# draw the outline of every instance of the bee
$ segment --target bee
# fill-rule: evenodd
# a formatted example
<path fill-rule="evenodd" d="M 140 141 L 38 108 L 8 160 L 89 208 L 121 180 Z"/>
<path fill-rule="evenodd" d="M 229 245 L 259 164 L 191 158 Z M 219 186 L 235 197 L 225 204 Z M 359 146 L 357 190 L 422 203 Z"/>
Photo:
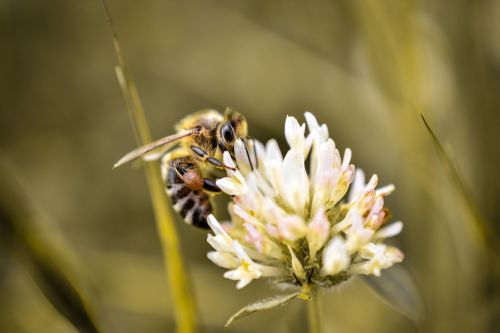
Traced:
<path fill-rule="evenodd" d="M 114 166 L 115 168 L 141 157 L 145 160 L 161 159 L 161 169 L 167 195 L 171 198 L 174 210 L 180 213 L 186 223 L 201 228 L 208 228 L 207 217 L 214 209 L 210 198 L 221 191 L 218 187 L 213 177 L 218 169 L 235 169 L 222 163 L 223 152 L 228 151 L 234 158 L 234 144 L 238 138 L 246 139 L 248 132 L 247 123 L 243 115 L 227 107 L 223 115 L 215 110 L 202 110 L 185 117 L 175 126 L 177 133 L 160 139 L 138 148 L 123 156 Z"/>

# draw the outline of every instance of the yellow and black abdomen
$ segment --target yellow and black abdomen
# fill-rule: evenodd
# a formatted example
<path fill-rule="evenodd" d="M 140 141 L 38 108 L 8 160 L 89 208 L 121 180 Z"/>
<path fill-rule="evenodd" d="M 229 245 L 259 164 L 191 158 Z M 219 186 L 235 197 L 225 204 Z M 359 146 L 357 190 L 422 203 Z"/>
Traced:
<path fill-rule="evenodd" d="M 167 170 L 164 174 L 164 179 L 166 187 L 166 191 L 172 202 L 174 210 L 180 213 L 186 223 L 191 224 L 196 227 L 208 229 L 207 216 L 212 213 L 212 207 L 209 196 L 203 189 L 194 190 L 187 186 L 187 185 L 179 175 L 175 168 L 175 160 L 173 160 L 168 162 Z"/>

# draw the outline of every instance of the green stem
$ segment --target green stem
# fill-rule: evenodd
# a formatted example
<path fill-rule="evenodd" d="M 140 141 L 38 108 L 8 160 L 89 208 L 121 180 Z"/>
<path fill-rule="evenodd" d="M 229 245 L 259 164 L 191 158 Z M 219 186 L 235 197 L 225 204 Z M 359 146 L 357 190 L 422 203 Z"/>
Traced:
<path fill-rule="evenodd" d="M 173 315 L 177 324 L 176 333 L 193 333 L 197 331 L 196 312 L 194 300 L 191 290 L 186 269 L 181 253 L 180 242 L 170 211 L 159 168 L 158 163 L 145 163 L 146 175 L 155 216 L 156 224 L 162 248 L 168 285 L 173 305 Z M 104 8 L 113 37 L 113 42 L 118 61 L 116 72 L 119 83 L 132 119 L 138 142 L 143 145 L 152 140 L 139 95 L 133 79 L 129 71 L 121 50 L 111 19 L 106 0 L 102 0 Z"/>
<path fill-rule="evenodd" d="M 320 295 L 316 287 L 311 287 L 310 296 L 312 297 L 308 303 L 308 313 L 309 333 L 323 333 L 323 325 L 321 311 L 321 302 Z"/>

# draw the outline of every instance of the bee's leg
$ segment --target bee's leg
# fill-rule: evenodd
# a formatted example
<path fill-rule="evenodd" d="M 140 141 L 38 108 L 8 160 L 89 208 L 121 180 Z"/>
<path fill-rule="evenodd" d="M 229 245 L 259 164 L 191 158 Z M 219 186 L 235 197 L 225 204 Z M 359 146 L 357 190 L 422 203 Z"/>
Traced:
<path fill-rule="evenodd" d="M 201 175 L 200 171 L 194 162 L 191 157 L 187 157 L 183 158 L 179 158 L 172 161 L 172 166 L 178 176 L 183 181 L 186 186 L 192 190 L 199 190 L 203 188 L 204 184 L 204 180 Z"/>
<path fill-rule="evenodd" d="M 200 157 L 205 161 L 219 168 L 225 169 L 236 170 L 236 168 L 225 165 L 224 163 L 217 159 L 209 155 L 206 151 L 199 147 L 194 145 L 191 145 L 191 149 L 196 155 Z"/>
<path fill-rule="evenodd" d="M 206 192 L 205 187 L 207 186 L 193 157 L 191 156 L 180 157 L 182 152 L 179 152 L 175 159 L 164 161 L 167 164 L 165 182 L 167 193 L 172 202 L 174 210 L 178 212 L 183 218 L 185 222 L 194 226 L 202 228 L 208 228 L 207 218 L 212 212 L 212 205 L 209 196 Z M 209 181 L 207 185 L 212 185 Z"/>
<path fill-rule="evenodd" d="M 204 181 L 203 185 L 203 189 L 209 192 L 216 193 L 220 193 L 221 191 L 221 190 L 217 185 L 215 180 L 208 178 L 204 178 L 203 181 Z"/>

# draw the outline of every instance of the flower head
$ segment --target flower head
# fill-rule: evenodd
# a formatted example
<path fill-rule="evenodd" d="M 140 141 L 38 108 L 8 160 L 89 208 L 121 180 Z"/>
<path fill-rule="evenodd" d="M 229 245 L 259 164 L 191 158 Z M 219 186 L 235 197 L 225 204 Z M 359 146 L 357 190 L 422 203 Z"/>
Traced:
<path fill-rule="evenodd" d="M 229 270 L 223 276 L 238 281 L 237 288 L 242 288 L 255 279 L 266 277 L 272 278 L 277 282 L 300 289 L 304 286 L 331 287 L 357 274 L 380 276 L 382 270 L 402 261 L 404 256 L 398 249 L 383 243 L 385 238 L 397 235 L 402 230 L 402 222 L 386 225 L 390 216 L 384 205 L 384 198 L 394 190 L 394 186 L 390 185 L 377 189 L 378 178 L 375 174 L 366 184 L 364 173 L 351 164 L 351 149 L 346 149 L 342 157 L 329 135 L 327 125 L 320 125 L 312 113 L 305 113 L 306 124 L 301 124 L 293 117 L 286 117 L 285 136 L 289 148 L 284 157 L 275 140 L 271 140 L 265 145 L 257 141 L 251 141 L 245 144 L 240 140 L 235 143 L 234 159 L 227 151 L 223 157 L 225 165 L 237 166 L 237 170 L 228 170 L 228 176 L 217 181 L 217 185 L 233 198 L 229 208 L 232 222 L 221 224 L 213 216 L 209 216 L 209 224 L 215 235 L 208 235 L 208 241 L 215 250 L 208 254 L 209 259 L 218 265 Z"/>

